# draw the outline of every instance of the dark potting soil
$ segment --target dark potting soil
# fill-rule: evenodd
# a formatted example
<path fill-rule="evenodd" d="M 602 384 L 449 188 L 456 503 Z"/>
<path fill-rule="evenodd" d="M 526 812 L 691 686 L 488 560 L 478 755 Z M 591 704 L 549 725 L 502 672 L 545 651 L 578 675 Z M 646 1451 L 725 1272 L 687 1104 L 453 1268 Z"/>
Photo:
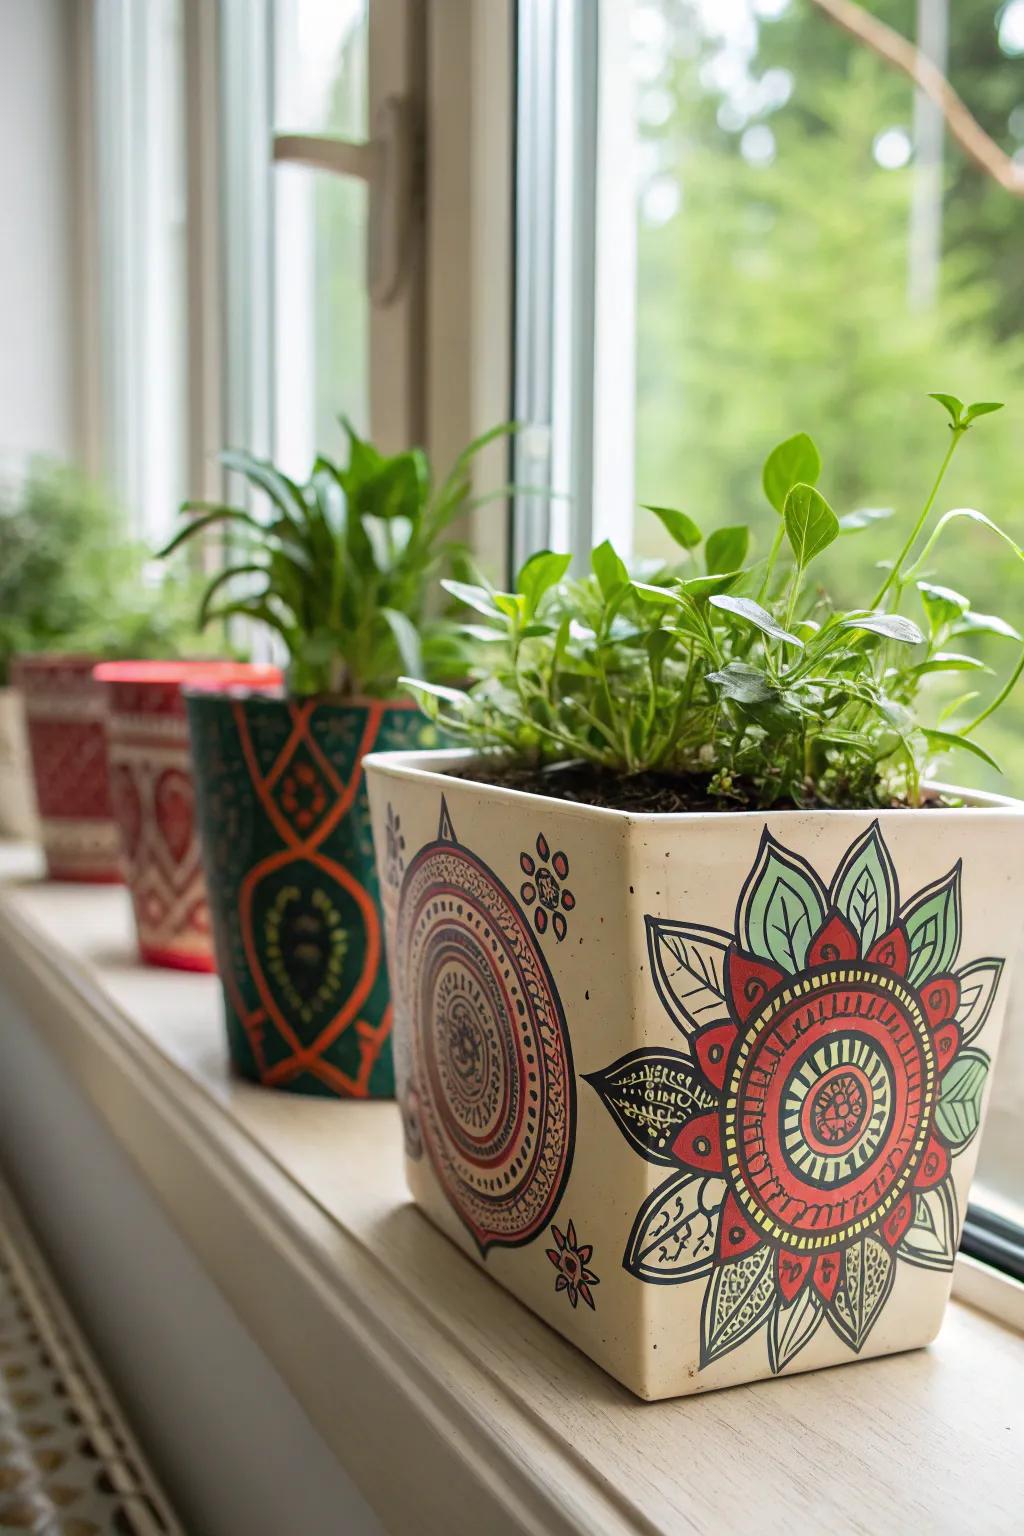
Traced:
<path fill-rule="evenodd" d="M 769 807 L 759 806 L 755 795 L 745 796 L 742 782 L 736 783 L 736 799 L 708 795 L 706 778 L 695 775 L 669 775 L 650 772 L 629 776 L 612 774 L 587 764 L 570 764 L 544 768 L 510 765 L 497 761 L 449 771 L 453 776 L 497 787 L 501 787 L 589 806 L 642 813 L 681 813 L 754 810 L 812 810 L 833 808 L 810 800 L 798 806 L 792 802 L 777 802 Z M 935 795 L 923 801 L 925 807 L 941 807 L 961 804 L 957 799 Z M 887 808 L 910 809 L 905 802 L 892 801 Z"/>

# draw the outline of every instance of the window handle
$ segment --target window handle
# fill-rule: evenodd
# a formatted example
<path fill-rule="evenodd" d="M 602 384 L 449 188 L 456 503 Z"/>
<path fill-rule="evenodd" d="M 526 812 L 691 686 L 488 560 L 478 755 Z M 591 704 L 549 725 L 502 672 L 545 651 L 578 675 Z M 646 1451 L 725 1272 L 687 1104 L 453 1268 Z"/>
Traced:
<path fill-rule="evenodd" d="M 400 295 L 409 270 L 415 228 L 422 210 L 423 158 L 419 151 L 421 136 L 412 102 L 405 96 L 393 95 L 383 99 L 375 114 L 369 142 L 352 142 L 331 135 L 274 134 L 273 158 L 276 163 L 300 164 L 319 171 L 364 181 L 368 188 L 368 216 L 366 262 L 367 285 L 371 301 L 378 308 L 388 307 Z"/>

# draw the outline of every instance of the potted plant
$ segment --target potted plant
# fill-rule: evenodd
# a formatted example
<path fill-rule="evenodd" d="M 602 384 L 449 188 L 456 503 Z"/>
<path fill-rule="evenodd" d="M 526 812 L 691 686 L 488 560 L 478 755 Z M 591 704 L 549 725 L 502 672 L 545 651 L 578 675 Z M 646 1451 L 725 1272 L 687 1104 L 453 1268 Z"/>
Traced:
<path fill-rule="evenodd" d="M 140 959 L 148 965 L 207 972 L 215 969 L 199 835 L 194 812 L 194 797 L 184 687 L 231 689 L 276 687 L 282 678 L 276 666 L 221 660 L 186 659 L 134 660 L 101 662 L 92 674 L 106 696 L 105 727 L 112 809 L 121 836 L 121 865 L 131 898 Z"/>
<path fill-rule="evenodd" d="M 22 758 L 17 734 L 24 703 L 41 839 L 51 879 L 114 881 L 121 879 L 118 831 L 111 812 L 102 695 L 91 677 L 96 662 L 106 656 L 173 654 L 191 628 L 185 614 L 191 602 L 186 581 L 165 579 L 149 564 L 143 547 L 126 539 L 120 514 L 109 500 L 72 468 L 40 460 L 31 467 L 24 486 L 0 508 L 0 675 L 14 690 L 3 695 L 2 716 L 15 732 L 1 756 L 20 765 Z M 17 831 L 31 831 L 19 814 Z"/>
<path fill-rule="evenodd" d="M 780 519 L 766 558 L 751 561 L 746 527 L 702 532 L 683 511 L 654 509 L 688 563 L 647 583 L 633 579 L 608 542 L 594 549 L 590 576 L 567 579 L 567 557 L 543 551 L 524 564 L 513 591 L 461 590 L 495 634 L 493 672 L 467 691 L 414 686 L 433 716 L 473 752 L 375 755 L 366 763 L 381 881 L 398 884 L 389 943 L 409 1187 L 429 1216 L 499 1281 L 643 1398 L 660 1398 L 922 1345 L 936 1334 L 946 1298 L 1007 991 L 1003 972 L 1019 941 L 1024 807 L 1013 801 L 940 789 L 924 776 L 947 750 L 987 755 L 974 733 L 1007 696 L 1024 665 L 1020 634 L 930 575 L 935 547 L 966 521 L 1006 539 L 980 512 L 932 514 L 949 457 L 987 410 L 943 396 L 952 434 L 937 482 L 857 609 L 839 609 L 807 572 L 845 525 L 818 491 L 819 454 L 804 434 L 782 443 L 766 461 L 763 486 Z M 964 648 L 979 632 L 1007 637 L 1018 657 L 991 702 L 957 724 L 932 724 L 931 681 L 980 670 Z M 403 863 L 393 861 L 391 828 L 402 826 Z"/>
<path fill-rule="evenodd" d="M 267 1086 L 320 1095 L 387 1098 L 393 1094 L 390 1005 L 362 759 L 374 746 L 412 748 L 438 736 L 397 684 L 403 671 L 448 675 L 458 666 L 451 625 L 426 619 L 425 596 L 447 550 L 447 527 L 469 501 L 471 456 L 493 433 L 466 449 L 443 484 L 432 486 L 428 463 L 419 449 L 386 457 L 347 426 L 348 463 L 318 457 L 307 484 L 298 485 L 272 465 L 245 454 L 225 454 L 225 462 L 265 496 L 270 513 L 263 517 L 239 507 L 188 506 L 192 519 L 164 553 L 212 526 L 227 527 L 236 541 L 230 563 L 210 581 L 200 620 L 242 617 L 272 630 L 287 653 L 287 693 L 191 691 L 188 708 L 216 956 L 222 981 L 232 1062 L 240 1074 Z M 392 830 L 400 859 L 401 830 Z"/>

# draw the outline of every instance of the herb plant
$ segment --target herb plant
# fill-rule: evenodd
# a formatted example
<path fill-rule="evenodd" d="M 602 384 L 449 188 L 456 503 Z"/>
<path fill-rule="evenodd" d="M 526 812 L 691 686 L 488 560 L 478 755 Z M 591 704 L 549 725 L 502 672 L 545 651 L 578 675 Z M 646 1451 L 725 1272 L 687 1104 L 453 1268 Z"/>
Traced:
<path fill-rule="evenodd" d="M 45 651 L 78 651 L 104 658 L 168 656 L 194 644 L 194 597 L 187 576 L 165 574 L 154 568 L 142 544 L 126 539 L 121 515 L 112 502 L 71 467 L 41 459 L 32 465 L 23 487 L 8 490 L 0 501 L 0 684 L 5 683 L 14 654 Z"/>
<path fill-rule="evenodd" d="M 266 626 L 278 635 L 289 655 L 288 685 L 294 695 L 392 696 L 404 671 L 432 677 L 465 675 L 465 666 L 451 626 L 426 617 L 426 601 L 442 561 L 456 557 L 462 547 L 445 537 L 454 518 L 471 507 L 471 465 L 476 452 L 510 428 L 500 425 L 468 445 L 440 486 L 433 486 L 427 456 L 418 448 L 387 458 L 344 422 L 349 447 L 347 465 L 318 455 L 307 483 L 298 484 L 272 464 L 242 452 L 224 453 L 221 461 L 266 497 L 267 515 L 241 507 L 189 501 L 181 510 L 190 519 L 160 554 L 164 557 L 213 526 L 226 527 L 231 535 L 229 562 L 210 580 L 200 604 L 199 627 L 238 616 Z"/>
<path fill-rule="evenodd" d="M 806 433 L 789 438 L 770 453 L 763 469 L 763 492 L 779 518 L 766 557 L 752 560 L 750 531 L 742 524 L 717 529 L 706 537 L 687 512 L 650 507 L 680 550 L 680 564 L 636 580 L 607 540 L 593 551 L 589 575 L 573 579 L 568 556 L 542 550 L 521 567 L 513 592 L 449 582 L 448 591 L 475 611 L 475 634 L 488 642 L 491 664 L 478 682 L 464 692 L 406 679 L 429 713 L 451 734 L 483 749 L 497 749 L 516 765 L 590 764 L 597 775 L 658 774 L 685 781 L 695 800 L 755 809 L 774 805 L 856 807 L 922 800 L 922 778 L 936 759 L 955 749 L 993 761 L 973 737 L 977 728 L 1007 697 L 1024 667 L 1022 637 L 1005 619 L 975 612 L 966 596 L 936 582 L 930 562 L 939 542 L 960 523 L 979 524 L 1023 554 L 1006 533 L 980 512 L 961 508 L 933 516 L 944 475 L 964 436 L 997 402 L 966 405 L 950 395 L 934 395 L 949 417 L 950 440 L 922 509 L 894 541 L 896 554 L 872 580 L 865 606 L 843 611 L 810 576 L 813 563 L 837 538 L 852 535 L 887 514 L 867 509 L 838 516 L 818 488 L 820 455 Z M 936 676 L 963 674 L 970 681 L 987 669 L 962 647 L 978 634 L 1001 635 L 1021 648 L 1007 680 L 985 707 L 972 709 L 973 691 L 934 711 L 929 685 Z"/>

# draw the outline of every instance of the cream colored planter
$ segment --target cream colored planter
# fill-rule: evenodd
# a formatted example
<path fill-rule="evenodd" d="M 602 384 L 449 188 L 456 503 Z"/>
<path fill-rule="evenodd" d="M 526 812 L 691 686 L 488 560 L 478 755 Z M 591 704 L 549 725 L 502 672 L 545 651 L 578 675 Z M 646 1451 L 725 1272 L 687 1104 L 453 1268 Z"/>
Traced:
<path fill-rule="evenodd" d="M 494 1278 L 641 1397 L 661 1398 L 925 1345 L 942 1321 L 1007 989 L 1006 964 L 1021 936 L 1024 805 L 994 799 L 968 810 L 642 816 L 582 807 L 443 775 L 460 753 L 394 754 L 366 759 L 395 1005 L 395 1050 L 411 1191 L 428 1216 Z"/>
<path fill-rule="evenodd" d="M 38 830 L 25 723 L 23 702 L 18 691 L 10 687 L 0 688 L 0 836 L 34 840 L 38 835 Z"/>

